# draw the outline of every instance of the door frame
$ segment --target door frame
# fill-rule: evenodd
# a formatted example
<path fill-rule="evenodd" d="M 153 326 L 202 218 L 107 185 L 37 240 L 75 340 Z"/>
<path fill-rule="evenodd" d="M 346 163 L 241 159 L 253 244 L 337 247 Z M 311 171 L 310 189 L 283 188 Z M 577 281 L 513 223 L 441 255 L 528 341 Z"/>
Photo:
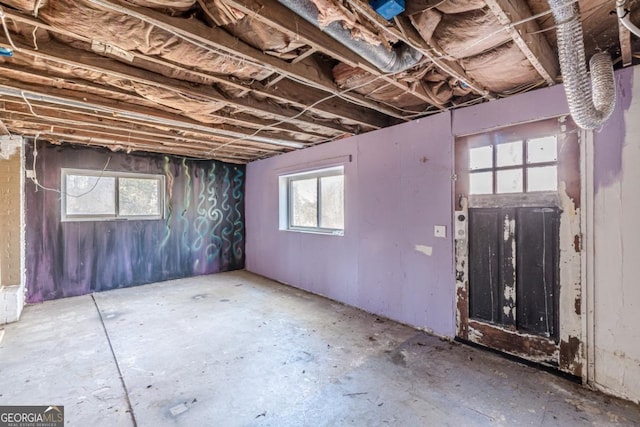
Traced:
<path fill-rule="evenodd" d="M 454 183 L 454 219 L 456 294 L 456 334 L 459 339 L 472 342 L 555 368 L 578 377 L 584 377 L 583 366 L 585 362 L 584 330 L 589 316 L 585 316 L 586 304 L 583 297 L 587 293 L 581 276 L 586 270 L 582 238 L 587 219 L 583 207 L 585 200 L 584 176 L 585 170 L 584 135 L 568 116 L 562 116 L 537 122 L 505 127 L 476 135 L 490 134 L 494 132 L 518 132 L 522 130 L 527 134 L 532 127 L 538 126 L 543 129 L 556 127 L 558 134 L 565 138 L 563 144 L 559 139 L 559 169 L 561 156 L 566 155 L 564 167 L 577 169 L 562 181 L 559 170 L 558 205 L 562 211 L 560 218 L 560 271 L 559 308 L 558 312 L 559 320 L 558 342 L 541 336 L 509 330 L 469 318 L 468 249 L 468 214 L 469 202 L 465 184 L 461 187 L 459 182 Z M 466 148 L 461 141 L 471 135 L 456 136 L 454 162 L 457 172 L 460 162 L 466 162 Z M 563 147 L 569 147 L 570 152 L 562 153 Z"/>

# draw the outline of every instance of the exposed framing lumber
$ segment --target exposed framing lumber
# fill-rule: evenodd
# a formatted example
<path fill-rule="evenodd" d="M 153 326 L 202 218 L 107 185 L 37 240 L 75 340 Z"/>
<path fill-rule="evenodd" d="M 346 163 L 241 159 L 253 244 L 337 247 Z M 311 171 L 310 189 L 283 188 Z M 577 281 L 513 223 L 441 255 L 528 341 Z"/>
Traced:
<path fill-rule="evenodd" d="M 258 82 L 243 82 L 236 79 L 205 73 L 194 69 L 190 69 L 162 59 L 142 54 L 135 51 L 131 51 L 135 58 L 133 65 L 137 65 L 144 69 L 144 63 L 152 63 L 168 69 L 199 77 L 203 81 L 217 83 L 227 87 L 243 91 L 249 91 L 261 97 L 267 97 L 279 102 L 288 104 L 301 109 L 308 108 L 309 112 L 328 117 L 340 122 L 363 126 L 365 131 L 382 128 L 382 124 L 373 125 L 361 123 L 361 119 L 356 120 L 344 111 L 341 105 L 332 105 L 327 102 L 309 107 L 316 100 L 326 96 L 326 92 L 307 86 L 304 91 L 300 91 L 299 85 L 289 80 L 282 81 L 276 88 L 269 87 Z M 11 19 L 21 23 L 44 29 L 48 31 L 66 36 L 90 44 L 90 38 L 50 25 L 38 19 L 10 10 L 5 10 L 5 14 Z M 323 127 L 327 127 L 339 131 L 344 131 L 344 127 L 337 123 L 328 122 L 321 122 Z M 313 122 L 320 126 L 318 121 Z M 349 129 L 346 133 L 352 133 Z"/>
<path fill-rule="evenodd" d="M 50 124 L 45 120 L 36 118 L 32 116 L 18 113 L 4 112 L 0 112 L 0 119 L 10 127 L 20 125 L 30 127 L 42 127 L 43 131 L 51 134 L 62 135 L 71 135 L 84 138 L 104 138 L 120 142 L 123 146 L 136 145 L 142 145 L 163 147 L 188 149 L 200 152 L 204 154 L 214 150 L 222 156 L 229 157 L 234 157 L 240 160 L 248 160 L 253 156 L 248 156 L 244 153 L 218 147 L 196 144 L 190 141 L 181 141 L 162 139 L 147 137 L 129 132 L 111 128 L 107 126 L 103 126 L 97 129 L 87 129 L 86 127 L 75 125 L 69 125 L 63 121 L 61 125 L 55 124 Z"/>
<path fill-rule="evenodd" d="M 224 138 L 239 143 L 247 138 L 252 137 L 251 133 L 239 132 L 237 128 L 232 128 L 221 125 L 216 126 L 206 125 L 188 118 L 165 113 L 151 108 L 130 105 L 119 101 L 106 100 L 102 97 L 84 92 L 79 93 L 68 89 L 49 88 L 12 81 L 0 83 L 0 92 L 10 92 L 2 95 L 21 99 L 20 91 L 31 94 L 36 96 L 54 100 L 58 103 L 66 105 L 71 104 L 89 110 L 96 109 L 132 119 L 136 119 L 150 123 L 162 123 L 168 126 L 180 128 L 186 131 L 194 129 L 204 133 Z M 261 142 L 274 141 L 275 145 L 290 146 L 294 148 L 301 148 L 307 145 L 299 142 L 293 143 L 286 141 L 278 141 L 273 138 L 256 137 L 249 142 Z M 11 96 L 13 92 L 17 93 Z"/>
<path fill-rule="evenodd" d="M 168 133 L 160 129 L 132 123 L 124 123 L 115 119 L 101 118 L 97 122 L 95 116 L 93 121 L 87 121 L 87 114 L 74 111 L 54 106 L 31 102 L 31 106 L 39 116 L 33 116 L 29 107 L 22 103 L 15 101 L 0 101 L 0 115 L 11 114 L 11 116 L 2 116 L 6 119 L 22 120 L 28 122 L 46 124 L 50 126 L 64 124 L 71 129 L 80 129 L 88 131 L 95 131 L 99 134 L 103 129 L 116 130 L 117 134 L 131 136 L 144 139 L 149 137 L 153 141 L 167 145 L 174 141 L 182 141 L 192 144 L 205 146 L 211 149 L 223 146 L 225 141 L 219 139 Z M 277 147 L 272 145 L 257 143 L 240 147 L 232 145 L 226 146 L 227 150 L 254 155 L 284 152 L 289 150 L 285 147 Z"/>
<path fill-rule="evenodd" d="M 89 126 L 100 126 L 105 125 L 114 128 L 152 137 L 191 141 L 218 146 L 225 144 L 229 140 L 221 137 L 200 133 L 194 129 L 185 130 L 156 125 L 151 125 L 147 123 L 123 118 L 117 115 L 111 115 L 97 111 L 88 111 L 66 106 L 43 103 L 39 101 L 30 101 L 31 106 L 38 115 L 56 121 L 60 120 L 87 121 L 84 125 Z M 226 145 L 230 149 L 255 153 L 260 152 L 268 153 L 289 151 L 289 148 L 256 142 L 243 142 L 241 146 L 237 143 Z M 2 100 L 0 104 L 0 108 L 5 111 L 32 115 L 29 107 L 25 105 L 23 100 Z M 88 116 L 92 120 L 87 122 Z"/>
<path fill-rule="evenodd" d="M 53 143 L 62 143 L 81 144 L 85 146 L 91 146 L 103 148 L 107 148 L 113 151 L 127 151 L 125 152 L 138 151 L 162 154 L 168 154 L 181 157 L 187 157 L 204 159 L 219 160 L 229 163 L 242 164 L 246 164 L 246 161 L 233 156 L 229 157 L 221 155 L 210 155 L 205 152 L 201 152 L 186 148 L 162 147 L 155 145 L 144 144 L 138 143 L 134 144 L 124 145 L 122 141 L 104 138 L 92 137 L 83 137 L 71 134 L 63 134 L 52 132 L 47 132 L 35 128 L 31 129 L 24 129 L 23 134 L 33 137 L 38 136 Z"/>
<path fill-rule="evenodd" d="M 225 3 L 245 13 L 251 17 L 301 41 L 308 45 L 313 50 L 322 52 L 350 66 L 360 68 L 370 73 L 376 77 L 396 87 L 430 105 L 442 109 L 442 107 L 434 103 L 432 98 L 411 88 L 405 84 L 388 75 L 381 72 L 373 65 L 357 54 L 311 24 L 275 0 L 224 0 Z"/>
<path fill-rule="evenodd" d="M 234 37 L 220 28 L 211 28 L 196 20 L 172 17 L 151 9 L 136 7 L 118 0 L 89 0 L 90 2 L 103 8 L 135 17 L 158 27 L 176 34 L 197 45 L 219 52 L 224 52 L 234 57 L 255 65 L 286 76 L 303 84 L 298 90 L 304 91 L 304 85 L 312 86 L 335 96 L 323 102 L 332 101 L 333 108 L 339 109 L 344 116 L 368 126 L 383 127 L 389 123 L 388 116 L 395 116 L 395 112 L 360 95 L 350 92 L 340 91 L 330 77 L 320 72 L 314 64 L 305 60 L 295 63 L 290 63 L 260 51 Z M 340 98 L 349 99 L 352 103 L 343 102 Z"/>
<path fill-rule="evenodd" d="M 620 20 L 618 20 L 619 35 L 619 39 L 621 52 L 622 62 L 624 67 L 632 65 L 633 60 L 633 56 L 631 40 L 631 32 L 624 26 Z"/>
<path fill-rule="evenodd" d="M 415 28 L 406 17 L 400 16 L 396 17 L 395 21 L 398 27 L 393 26 L 377 14 L 365 0 L 348 0 L 348 3 L 356 10 L 384 31 L 403 41 L 420 52 L 430 61 L 445 73 L 464 83 L 475 92 L 488 99 L 495 98 L 485 88 L 466 75 L 466 72 L 458 62 L 444 59 L 444 54 L 441 48 L 435 43 L 425 41 Z"/>
<path fill-rule="evenodd" d="M 178 94 L 185 94 L 220 104 L 229 105 L 252 114 L 268 114 L 277 120 L 291 122 L 293 126 L 286 123 L 274 125 L 272 121 L 257 117 L 245 117 L 241 114 L 228 115 L 212 114 L 212 117 L 218 117 L 226 122 L 238 126 L 290 132 L 301 135 L 304 139 L 311 137 L 320 138 L 344 134 L 347 130 L 338 130 L 330 128 L 326 128 L 309 118 L 290 120 L 298 111 L 275 104 L 261 103 L 254 99 L 249 97 L 230 100 L 221 94 L 212 87 L 204 85 L 195 86 L 181 80 L 173 79 L 116 61 L 90 52 L 85 52 L 81 55 L 77 55 L 77 49 L 56 42 L 40 43 L 37 50 L 32 49 L 22 42 L 18 37 L 14 37 L 13 43 L 20 48 L 20 52 L 38 58 L 77 68 L 84 69 L 135 82 L 163 89 Z M 305 125 L 323 129 L 323 134 L 303 130 Z M 0 34 L 0 45 L 10 47 L 5 37 Z"/>
<path fill-rule="evenodd" d="M 500 23 L 505 26 L 506 30 L 517 45 L 532 65 L 544 80 L 550 85 L 555 84 L 555 79 L 558 74 L 559 68 L 558 60 L 547 40 L 543 33 L 538 32 L 540 29 L 536 21 L 530 19 L 532 14 L 525 0 L 485 0 L 487 4 L 497 18 Z M 526 19 L 517 28 L 511 24 L 520 22 Z"/>

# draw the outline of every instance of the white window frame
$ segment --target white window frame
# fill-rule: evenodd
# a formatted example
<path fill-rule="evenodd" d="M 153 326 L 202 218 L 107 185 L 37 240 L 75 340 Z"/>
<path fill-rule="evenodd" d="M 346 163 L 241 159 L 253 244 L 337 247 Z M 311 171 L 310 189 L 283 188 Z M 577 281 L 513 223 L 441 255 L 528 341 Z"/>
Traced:
<path fill-rule="evenodd" d="M 61 168 L 61 222 L 101 221 L 132 220 L 160 220 L 164 218 L 165 208 L 165 195 L 166 191 L 165 182 L 165 176 L 161 174 L 155 174 L 128 172 L 105 171 L 88 169 Z M 106 178 L 115 178 L 115 186 L 114 190 L 115 204 L 115 215 L 95 214 L 68 214 L 66 201 L 67 197 L 67 182 L 66 177 L 69 175 L 78 175 L 95 177 L 99 179 Z M 158 182 L 158 201 L 159 215 L 119 215 L 119 178 L 153 179 Z"/>
<path fill-rule="evenodd" d="M 334 176 L 343 176 L 343 186 L 345 185 L 344 178 L 344 165 L 311 170 L 279 176 L 279 208 L 280 230 L 298 232 L 344 236 L 344 228 L 308 227 L 296 226 L 291 224 L 292 214 L 292 183 L 299 180 L 303 180 L 313 178 L 317 178 L 320 183 L 320 178 Z M 317 195 L 318 215 L 318 225 L 320 222 L 321 206 L 320 191 Z M 343 213 L 345 210 L 345 204 L 346 200 L 343 199 Z M 343 225 L 345 220 L 346 215 L 343 216 Z"/>
<path fill-rule="evenodd" d="M 523 138 L 514 137 L 509 139 L 495 140 L 492 139 L 486 143 L 474 145 L 468 148 L 492 147 L 492 166 L 483 168 L 471 169 L 470 165 L 467 165 L 467 169 L 469 182 L 469 195 L 476 197 L 503 196 L 529 194 L 556 194 L 559 189 L 558 177 L 556 177 L 556 190 L 528 190 L 528 170 L 537 169 L 544 167 L 556 167 L 556 174 L 558 169 L 560 150 L 560 140 L 558 135 L 550 133 L 538 136 L 522 137 Z M 527 152 L 529 141 L 548 137 L 556 137 L 556 159 L 552 161 L 545 161 L 532 163 L 528 161 Z M 512 143 L 514 142 L 522 142 L 522 159 L 521 163 L 512 165 L 502 166 L 497 166 L 497 147 L 502 144 Z M 522 170 L 522 191 L 516 192 L 498 192 L 497 188 L 498 184 L 497 174 L 501 171 L 508 171 L 511 170 Z M 471 176 L 477 173 L 492 173 L 492 192 L 484 194 L 475 194 L 470 192 L 470 184 Z"/>

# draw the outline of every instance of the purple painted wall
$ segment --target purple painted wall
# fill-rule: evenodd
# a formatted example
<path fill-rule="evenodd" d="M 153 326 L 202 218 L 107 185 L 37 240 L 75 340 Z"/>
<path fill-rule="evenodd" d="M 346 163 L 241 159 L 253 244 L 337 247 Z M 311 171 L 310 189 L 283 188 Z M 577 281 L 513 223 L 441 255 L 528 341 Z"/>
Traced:
<path fill-rule="evenodd" d="M 25 186 L 27 299 L 29 303 L 164 280 L 244 268 L 244 181 L 245 167 L 213 161 L 197 161 L 162 155 L 113 153 L 107 150 L 66 146 L 54 146 L 39 141 L 36 172 L 40 183 L 47 188 L 60 188 L 61 167 L 101 170 L 110 158 L 107 170 L 165 174 L 167 186 L 165 218 L 160 220 L 61 222 L 60 196 L 56 193 L 39 189 L 28 179 Z M 33 165 L 33 144 L 28 143 L 26 165 Z"/>
<path fill-rule="evenodd" d="M 452 234 L 453 211 L 452 188 L 454 136 L 566 114 L 568 110 L 562 86 L 555 86 L 531 93 L 440 114 L 390 128 L 249 164 L 247 172 L 247 269 L 254 272 L 417 327 L 428 328 L 441 335 L 453 336 L 455 332 L 455 299 L 454 254 Z M 350 154 L 353 162 L 345 163 L 345 237 L 296 233 L 279 230 L 278 211 L 278 176 L 290 172 L 321 167 Z M 434 237 L 434 225 L 447 225 L 447 239 Z"/>
<path fill-rule="evenodd" d="M 452 335 L 454 330 L 453 303 L 454 283 L 451 205 L 452 145 L 450 114 L 439 115 L 364 135 L 249 164 L 247 186 L 247 268 L 251 271 L 412 325 L 429 328 L 441 335 Z M 279 231 L 278 202 L 278 176 L 289 172 L 320 167 L 345 160 L 345 236 L 332 236 Z M 434 238 L 434 225 L 447 225 L 448 238 Z M 431 248 L 431 256 L 415 249 L 417 245 Z"/>

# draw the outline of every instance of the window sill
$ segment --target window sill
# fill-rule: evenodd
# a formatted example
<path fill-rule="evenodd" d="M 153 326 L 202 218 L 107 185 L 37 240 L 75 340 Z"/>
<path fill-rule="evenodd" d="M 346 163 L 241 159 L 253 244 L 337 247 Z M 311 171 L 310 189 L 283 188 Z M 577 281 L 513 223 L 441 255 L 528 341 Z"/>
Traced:
<path fill-rule="evenodd" d="M 308 234 L 320 235 L 331 236 L 335 236 L 344 237 L 344 230 L 328 231 L 317 230 L 305 229 L 282 229 L 279 231 Z"/>

